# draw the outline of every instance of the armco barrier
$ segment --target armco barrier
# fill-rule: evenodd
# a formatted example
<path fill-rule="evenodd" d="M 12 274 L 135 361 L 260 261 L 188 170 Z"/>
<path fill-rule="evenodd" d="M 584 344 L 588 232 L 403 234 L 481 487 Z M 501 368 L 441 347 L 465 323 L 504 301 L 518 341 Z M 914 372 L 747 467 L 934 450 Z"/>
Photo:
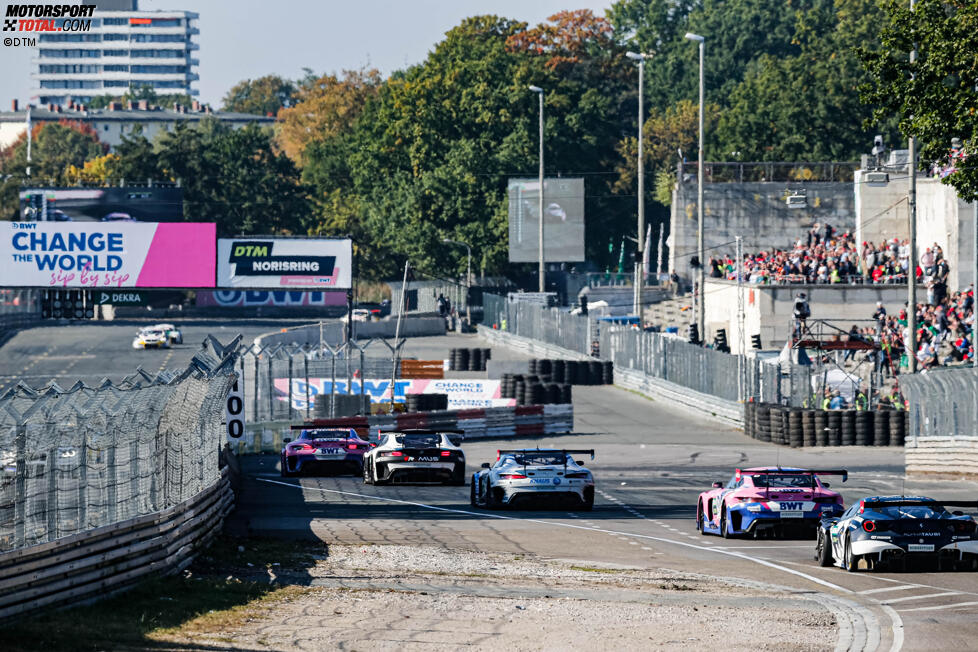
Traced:
<path fill-rule="evenodd" d="M 787 407 L 773 404 L 748 402 L 743 407 L 744 434 L 761 441 L 794 447 L 853 446 L 903 446 L 906 431 L 908 412 L 892 410 L 870 411 L 846 410 L 814 410 Z M 973 452 L 978 460 L 978 446 Z"/>
<path fill-rule="evenodd" d="M 506 438 L 565 433 L 573 431 L 573 406 L 569 404 L 556 404 L 438 411 L 325 419 L 314 419 L 308 422 L 316 427 L 354 428 L 364 437 L 376 441 L 380 431 L 414 428 L 426 428 L 464 431 L 466 439 Z M 238 454 L 261 453 L 279 453 L 285 437 L 295 437 L 290 432 L 291 426 L 298 423 L 281 421 L 250 424 L 245 435 L 237 442 L 233 452 Z"/>
<path fill-rule="evenodd" d="M 51 542 L 13 550 L 0 555 L 0 621 L 7 620 L 29 611 L 101 597 L 129 586 L 147 575 L 177 573 L 188 566 L 197 550 L 207 543 L 222 528 L 223 520 L 233 506 L 233 496 L 226 472 L 218 482 L 186 501 L 161 512 L 141 516 L 83 532 Z"/>

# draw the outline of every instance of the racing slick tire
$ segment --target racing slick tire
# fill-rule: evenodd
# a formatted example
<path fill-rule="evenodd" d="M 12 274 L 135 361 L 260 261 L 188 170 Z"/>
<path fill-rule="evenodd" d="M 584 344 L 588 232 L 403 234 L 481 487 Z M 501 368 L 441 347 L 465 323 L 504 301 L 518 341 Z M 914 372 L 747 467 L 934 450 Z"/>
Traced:
<path fill-rule="evenodd" d="M 451 486 L 462 486 L 466 485 L 464 464 L 460 465 L 456 465 L 456 467 L 453 471 L 451 479 L 446 483 Z"/>
<path fill-rule="evenodd" d="M 377 473 L 376 464 L 372 462 L 371 467 L 371 476 L 373 481 L 372 484 L 377 485 L 387 485 L 391 483 L 391 479 L 381 479 Z"/>
<path fill-rule="evenodd" d="M 374 484 L 373 480 L 368 463 L 366 461 L 363 463 L 362 470 L 363 484 L 368 485 Z"/>
<path fill-rule="evenodd" d="M 588 512 L 593 510 L 594 501 L 594 497 L 593 488 L 590 492 L 585 487 L 583 499 L 581 503 L 578 507 L 577 511 L 581 511 Z"/>
<path fill-rule="evenodd" d="M 500 505 L 497 502 L 493 493 L 493 488 L 490 481 L 487 485 L 487 488 L 485 498 L 485 508 L 490 510 L 494 510 L 499 509 Z"/>
<path fill-rule="evenodd" d="M 828 534 L 824 528 L 819 527 L 817 537 L 815 557 L 821 567 L 827 567 L 833 564 L 831 545 Z"/>
<path fill-rule="evenodd" d="M 286 462 L 283 457 L 280 462 L 280 477 L 285 478 L 295 477 L 296 474 L 287 470 Z"/>
<path fill-rule="evenodd" d="M 843 568 L 848 572 L 852 573 L 858 571 L 858 560 L 852 553 L 851 546 L 851 542 L 847 536 L 844 551 Z"/>
<path fill-rule="evenodd" d="M 706 536 L 707 534 L 704 520 L 705 516 L 705 512 L 702 507 L 702 503 L 700 502 L 697 507 L 697 519 L 696 528 L 702 536 Z"/>
<path fill-rule="evenodd" d="M 477 501 L 476 490 L 476 480 L 474 475 L 473 475 L 470 482 L 470 505 L 473 507 L 478 507 Z"/>
<path fill-rule="evenodd" d="M 724 506 L 721 513 L 720 528 L 720 536 L 725 539 L 733 538 L 731 534 L 728 530 L 727 521 L 727 510 Z"/>

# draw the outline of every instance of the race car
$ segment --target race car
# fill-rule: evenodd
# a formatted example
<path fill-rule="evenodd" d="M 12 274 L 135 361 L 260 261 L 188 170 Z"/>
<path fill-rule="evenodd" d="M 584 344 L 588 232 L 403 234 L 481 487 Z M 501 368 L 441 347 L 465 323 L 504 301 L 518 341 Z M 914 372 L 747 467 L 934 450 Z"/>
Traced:
<path fill-rule="evenodd" d="M 179 328 L 172 324 L 165 323 L 163 324 L 158 324 L 152 327 L 154 330 L 160 330 L 165 332 L 171 344 L 183 344 L 183 335 Z"/>
<path fill-rule="evenodd" d="M 939 570 L 949 566 L 978 571 L 978 525 L 974 519 L 960 511 L 948 511 L 947 506 L 978 509 L 978 501 L 959 501 L 943 502 L 927 497 L 877 496 L 865 498 L 854 504 L 839 517 L 826 517 L 821 520 L 817 534 L 815 557 L 821 566 L 838 566 L 850 572 L 858 570 L 861 559 L 870 571 L 884 566 L 905 568 L 909 559 L 936 560 Z"/>
<path fill-rule="evenodd" d="M 499 450 L 495 464 L 483 463 L 481 470 L 473 475 L 471 481 L 470 502 L 473 507 L 484 507 L 488 509 L 534 503 L 568 503 L 581 510 L 590 511 L 594 503 L 594 480 L 592 474 L 581 461 L 575 460 L 572 456 L 578 454 L 589 455 L 594 459 L 594 450 L 546 449 L 517 449 L 513 450 Z"/>
<path fill-rule="evenodd" d="M 347 473 L 358 476 L 362 473 L 364 456 L 373 445 L 359 438 L 355 430 L 347 428 L 313 428 L 293 425 L 292 429 L 299 431 L 295 440 L 285 439 L 285 445 L 281 451 L 280 470 L 282 477 L 289 477 L 315 472 Z"/>
<path fill-rule="evenodd" d="M 823 516 L 837 516 L 843 512 L 843 500 L 839 493 L 828 489 L 829 485 L 818 476 L 841 475 L 844 483 L 847 479 L 848 471 L 773 467 L 759 467 L 747 469 L 737 469 L 728 483 L 714 482 L 713 488 L 699 495 L 696 509 L 697 529 L 703 534 L 716 534 L 725 538 L 737 535 L 751 535 L 756 538 L 763 535 L 783 534 L 787 531 L 814 531 Z"/>
<path fill-rule="evenodd" d="M 133 349 L 162 348 L 170 348 L 170 342 L 166 332 L 153 327 L 149 328 L 141 329 L 133 340 L 132 345 Z"/>
<path fill-rule="evenodd" d="M 398 431 L 380 433 L 381 442 L 364 456 L 363 479 L 364 484 L 381 485 L 397 482 L 437 482 L 455 485 L 465 485 L 465 456 L 460 446 L 462 432 L 453 430 L 406 429 Z"/>

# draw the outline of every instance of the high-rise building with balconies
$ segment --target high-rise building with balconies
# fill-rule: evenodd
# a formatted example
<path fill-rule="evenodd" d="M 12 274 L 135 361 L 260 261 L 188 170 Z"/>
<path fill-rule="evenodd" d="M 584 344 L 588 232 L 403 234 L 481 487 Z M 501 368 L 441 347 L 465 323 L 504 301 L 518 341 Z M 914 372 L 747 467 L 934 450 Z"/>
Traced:
<path fill-rule="evenodd" d="M 90 30 L 83 32 L 39 32 L 37 39 L 38 54 L 34 60 L 32 100 L 42 104 L 88 103 L 97 96 L 119 96 L 142 87 L 151 87 L 158 95 L 185 94 L 195 97 L 200 92 L 192 86 L 198 78 L 196 71 L 199 61 L 193 56 L 198 47 L 192 38 L 199 33 L 197 26 L 198 13 L 184 11 L 138 11 L 137 0 L 96 0 L 97 7 L 91 20 Z M 55 19 L 55 26 L 59 27 L 63 19 Z"/>

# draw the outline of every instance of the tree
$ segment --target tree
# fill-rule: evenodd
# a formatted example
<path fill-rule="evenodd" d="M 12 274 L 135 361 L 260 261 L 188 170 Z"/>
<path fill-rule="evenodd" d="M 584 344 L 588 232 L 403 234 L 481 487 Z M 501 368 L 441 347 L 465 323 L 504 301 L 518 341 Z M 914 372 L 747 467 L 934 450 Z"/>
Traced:
<path fill-rule="evenodd" d="M 141 126 L 137 124 L 130 134 L 123 134 L 119 145 L 114 148 L 118 158 L 113 166 L 114 178 L 121 181 L 127 180 L 141 183 L 148 179 L 160 179 L 164 176 L 159 167 L 156 154 L 152 144 L 144 135 Z"/>
<path fill-rule="evenodd" d="M 70 185 L 101 186 L 109 185 L 114 180 L 119 178 L 116 168 L 119 161 L 119 156 L 111 153 L 86 161 L 81 168 L 70 164 L 65 172 L 66 182 Z"/>
<path fill-rule="evenodd" d="M 21 135 L 14 143 L 0 151 L 0 176 L 3 180 L 0 189 L 0 214 L 6 219 L 16 219 L 19 211 L 19 188 L 23 185 L 64 185 L 69 182 L 66 173 L 70 165 L 81 169 L 87 161 L 105 154 L 109 146 L 100 142 L 94 130 L 86 124 L 62 119 L 57 123 L 46 122 L 35 125 L 32 129 L 32 147 L 31 176 L 27 177 L 26 134 Z"/>
<path fill-rule="evenodd" d="M 277 115 L 281 109 L 292 105 L 297 89 L 294 83 L 277 75 L 267 75 L 253 80 L 247 79 L 240 82 L 231 88 L 223 99 L 223 111 L 229 111 L 262 115 Z"/>
<path fill-rule="evenodd" d="M 886 19 L 880 38 L 882 47 L 877 50 L 860 49 L 860 56 L 871 78 L 862 87 L 862 98 L 877 106 L 873 116 L 880 121 L 895 112 L 899 117 L 899 128 L 905 137 L 915 136 L 921 161 L 950 165 L 951 138 L 961 139 L 966 159 L 974 161 L 978 147 L 978 93 L 975 86 L 978 81 L 978 3 L 960 1 L 918 0 L 914 11 L 892 0 L 883 2 Z M 978 166 L 956 160 L 952 173 L 943 178 L 943 183 L 953 186 L 964 201 L 978 201 Z M 918 54 L 916 63 L 911 65 L 908 56 L 915 43 Z"/>
<path fill-rule="evenodd" d="M 361 113 L 366 101 L 375 94 L 381 83 L 380 73 L 376 69 L 345 71 L 342 77 L 326 75 L 314 80 L 306 80 L 296 93 L 294 105 L 281 110 L 279 127 L 278 142 L 285 153 L 301 168 L 306 162 L 305 149 L 311 142 L 328 141 L 350 131 Z"/>
<path fill-rule="evenodd" d="M 184 217 L 189 221 L 214 221 L 220 235 L 259 234 L 286 234 L 305 233 L 308 228 L 310 208 L 307 199 L 307 190 L 301 183 L 298 171 L 288 158 L 273 149 L 270 130 L 252 124 L 240 129 L 234 129 L 215 120 L 205 120 L 197 127 L 188 127 L 182 124 L 172 131 L 161 133 L 156 149 L 160 170 L 174 181 L 180 180 L 184 190 Z"/>

